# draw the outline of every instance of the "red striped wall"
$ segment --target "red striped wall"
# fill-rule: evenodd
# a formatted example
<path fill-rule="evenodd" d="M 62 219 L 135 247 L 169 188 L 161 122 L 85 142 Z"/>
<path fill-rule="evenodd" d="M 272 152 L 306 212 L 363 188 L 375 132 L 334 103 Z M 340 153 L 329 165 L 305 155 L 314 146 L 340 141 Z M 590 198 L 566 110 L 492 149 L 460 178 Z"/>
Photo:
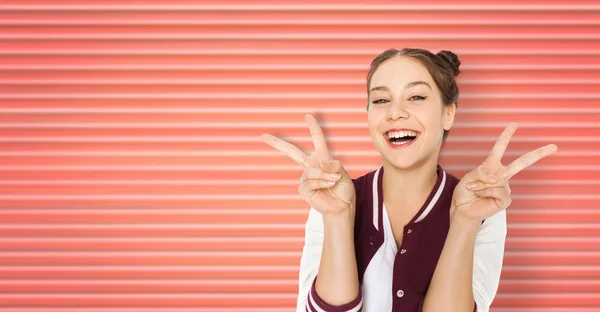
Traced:
<path fill-rule="evenodd" d="M 505 155 L 506 164 L 525 152 L 550 143 L 558 144 L 559 152 L 527 169 L 512 179 L 513 202 L 508 211 L 508 234 L 502 279 L 492 311 L 600 311 L 600 157 L 600 4 L 595 1 L 551 1 L 521 5 L 522 1 L 466 2 L 425 1 L 399 4 L 394 1 L 369 1 L 368 5 L 334 0 L 325 5 L 314 0 L 281 4 L 268 0 L 238 1 L 59 1 L 25 0 L 0 3 L 0 311 L 294 311 L 298 269 L 308 208 L 295 191 L 301 168 L 260 141 L 260 133 L 274 133 L 310 151 L 311 141 L 302 115 L 315 113 L 329 137 L 329 146 L 355 177 L 377 168 L 381 160 L 368 135 L 365 107 L 365 77 L 370 60 L 389 47 L 420 47 L 433 50 L 450 49 L 459 55 L 463 64 L 459 82 L 461 94 L 456 122 L 440 158 L 444 168 L 459 177 L 479 165 L 506 124 L 516 120 L 520 126 Z"/>

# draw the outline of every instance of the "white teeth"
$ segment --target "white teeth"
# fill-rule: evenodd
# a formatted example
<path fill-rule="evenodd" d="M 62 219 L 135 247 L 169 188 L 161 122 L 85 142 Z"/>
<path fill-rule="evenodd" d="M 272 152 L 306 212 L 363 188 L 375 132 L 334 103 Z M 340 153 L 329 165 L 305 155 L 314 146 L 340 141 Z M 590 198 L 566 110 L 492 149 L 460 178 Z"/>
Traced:
<path fill-rule="evenodd" d="M 417 136 L 417 132 L 411 131 L 406 131 L 402 130 L 404 131 L 392 131 L 388 132 L 388 138 L 394 138 L 411 137 L 415 137 Z"/>

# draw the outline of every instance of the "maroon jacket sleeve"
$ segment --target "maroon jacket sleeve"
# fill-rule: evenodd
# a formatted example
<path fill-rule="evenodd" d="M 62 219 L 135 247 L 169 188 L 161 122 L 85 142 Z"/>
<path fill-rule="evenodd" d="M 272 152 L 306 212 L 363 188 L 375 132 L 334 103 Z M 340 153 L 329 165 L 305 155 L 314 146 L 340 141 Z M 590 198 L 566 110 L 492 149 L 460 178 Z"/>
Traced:
<path fill-rule="evenodd" d="M 308 312 L 318 312 L 322 311 L 329 312 L 363 312 L 362 305 L 362 291 L 360 286 L 358 295 L 355 299 L 350 302 L 343 305 L 338 306 L 334 306 L 326 303 L 319 297 L 316 291 L 316 277 L 315 277 L 312 284 L 311 288 L 308 294 L 306 310 Z"/>

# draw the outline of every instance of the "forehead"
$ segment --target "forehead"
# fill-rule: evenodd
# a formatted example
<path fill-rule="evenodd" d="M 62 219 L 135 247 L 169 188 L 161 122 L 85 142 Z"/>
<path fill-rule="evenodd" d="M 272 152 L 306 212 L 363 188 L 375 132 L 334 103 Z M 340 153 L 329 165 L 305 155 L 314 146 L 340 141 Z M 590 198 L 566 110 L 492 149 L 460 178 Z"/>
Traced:
<path fill-rule="evenodd" d="M 395 56 L 381 63 L 372 75 L 369 87 L 369 89 L 376 86 L 386 86 L 391 89 L 402 89 L 408 82 L 421 80 L 429 83 L 433 87 L 435 85 L 432 78 L 427 69 L 427 68 L 418 61 L 410 57 L 402 56 Z"/>

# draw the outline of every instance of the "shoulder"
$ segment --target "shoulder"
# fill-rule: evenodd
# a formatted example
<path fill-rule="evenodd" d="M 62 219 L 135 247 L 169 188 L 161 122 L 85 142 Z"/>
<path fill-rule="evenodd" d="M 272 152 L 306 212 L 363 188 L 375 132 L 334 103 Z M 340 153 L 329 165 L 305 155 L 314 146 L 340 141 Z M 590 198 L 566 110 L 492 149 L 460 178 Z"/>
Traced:
<path fill-rule="evenodd" d="M 380 168 L 377 168 L 362 175 L 356 178 L 351 179 L 353 180 L 356 195 L 356 199 L 357 211 L 361 207 L 368 204 L 372 201 L 373 195 L 373 190 L 374 180 Z"/>
<path fill-rule="evenodd" d="M 355 178 L 352 178 L 354 185 L 356 191 L 368 191 L 368 185 L 372 185 L 372 181 L 375 174 L 378 169 L 375 169 L 360 176 Z"/>
<path fill-rule="evenodd" d="M 445 189 L 452 191 L 453 191 L 460 181 L 460 179 L 458 178 L 453 174 L 445 170 L 444 170 L 446 178 Z"/>

